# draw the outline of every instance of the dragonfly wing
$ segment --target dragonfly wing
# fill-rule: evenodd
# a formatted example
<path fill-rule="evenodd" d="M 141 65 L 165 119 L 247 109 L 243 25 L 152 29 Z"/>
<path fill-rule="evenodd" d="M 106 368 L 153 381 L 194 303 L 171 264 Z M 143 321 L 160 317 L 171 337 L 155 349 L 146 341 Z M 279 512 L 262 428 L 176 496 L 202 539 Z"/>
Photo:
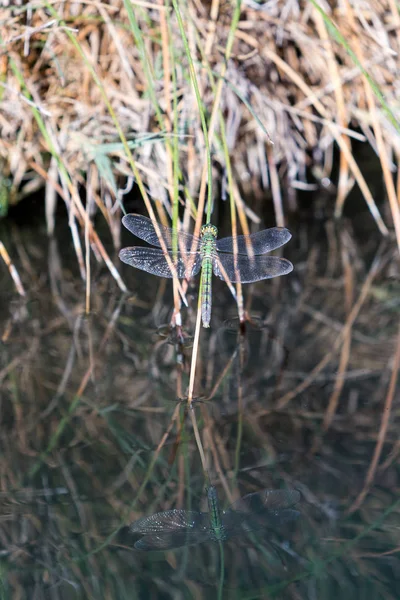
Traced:
<path fill-rule="evenodd" d="M 285 524 L 298 518 L 301 512 L 291 509 L 285 509 L 278 511 L 270 511 L 266 510 L 254 514 L 246 513 L 239 513 L 228 510 L 222 518 L 227 537 L 232 537 L 244 531 L 256 531 L 262 529 L 270 529 L 277 530 Z"/>
<path fill-rule="evenodd" d="M 128 214 L 123 217 L 122 222 L 127 229 L 136 236 L 145 241 L 157 247 L 161 247 L 160 241 L 153 224 L 152 220 L 146 217 L 136 214 Z M 199 239 L 190 234 L 183 232 L 176 232 L 172 229 L 159 224 L 158 225 L 161 236 L 167 248 L 172 248 L 174 236 L 177 235 L 178 244 L 178 248 L 189 250 L 194 245 L 194 249 L 198 248 Z"/>
<path fill-rule="evenodd" d="M 242 531 L 255 531 L 261 528 L 275 528 L 288 522 L 294 520 L 300 515 L 299 511 L 295 510 L 291 508 L 300 500 L 300 493 L 296 490 L 264 490 L 244 496 L 231 505 L 227 511 L 223 513 L 222 520 L 228 535 L 232 536 L 236 535 Z"/>
<path fill-rule="evenodd" d="M 231 254 L 218 253 L 218 258 L 214 262 L 214 274 L 224 280 L 225 279 L 220 264 L 222 266 L 231 282 L 235 282 L 250 283 L 283 275 L 290 273 L 293 269 L 292 263 L 286 259 L 272 256 L 256 255 L 252 257 L 239 254 L 236 258 Z"/>
<path fill-rule="evenodd" d="M 163 534 L 158 534 L 146 535 L 136 542 L 134 547 L 138 549 L 147 551 L 154 550 L 167 550 L 189 545 L 199 544 L 206 541 L 209 537 L 208 531 L 189 531 L 185 532 L 175 532 Z"/>
<path fill-rule="evenodd" d="M 133 522 L 130 526 L 130 531 L 134 533 L 149 534 L 183 533 L 189 533 L 207 531 L 208 521 L 208 514 L 194 511 L 189 511 L 177 509 L 172 509 L 141 518 Z"/>
<path fill-rule="evenodd" d="M 163 251 L 161 249 L 140 247 L 129 247 L 121 250 L 118 257 L 125 263 L 129 265 L 155 275 L 162 277 L 170 278 L 174 277 Z M 185 253 L 185 256 L 178 251 L 176 263 L 171 253 L 170 255 L 171 261 L 175 266 L 178 278 L 184 278 L 189 279 L 198 273 L 201 267 L 201 255 L 196 253 Z"/>
<path fill-rule="evenodd" d="M 259 255 L 267 253 L 280 247 L 289 241 L 292 236 L 288 229 L 284 228 L 277 227 L 267 229 L 248 235 L 243 235 L 237 236 L 237 246 L 239 254 L 253 255 Z M 219 251 L 233 253 L 233 237 L 227 237 L 217 240 L 216 244 Z"/>
<path fill-rule="evenodd" d="M 249 494 L 241 498 L 229 506 L 229 511 L 234 511 L 242 513 L 249 513 L 253 514 L 259 512 L 269 511 L 273 512 L 291 508 L 300 501 L 300 494 L 298 490 L 272 490 L 266 489 L 261 491 Z"/>

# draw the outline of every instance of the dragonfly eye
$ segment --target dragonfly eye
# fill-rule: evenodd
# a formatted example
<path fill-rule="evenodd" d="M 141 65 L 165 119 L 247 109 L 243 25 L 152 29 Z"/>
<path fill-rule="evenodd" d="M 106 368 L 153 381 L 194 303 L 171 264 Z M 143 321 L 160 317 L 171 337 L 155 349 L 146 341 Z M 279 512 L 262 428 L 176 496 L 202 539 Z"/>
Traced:
<path fill-rule="evenodd" d="M 210 234 L 214 237 L 217 237 L 218 233 L 218 231 L 217 227 L 209 223 L 204 225 L 203 225 L 201 229 L 201 236 L 203 236 L 206 234 Z"/>

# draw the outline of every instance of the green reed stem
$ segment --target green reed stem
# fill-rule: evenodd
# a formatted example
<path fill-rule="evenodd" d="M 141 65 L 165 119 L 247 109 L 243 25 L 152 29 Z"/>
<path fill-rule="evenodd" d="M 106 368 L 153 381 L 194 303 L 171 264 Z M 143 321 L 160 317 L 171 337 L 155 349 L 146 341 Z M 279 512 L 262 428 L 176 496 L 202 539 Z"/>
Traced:
<path fill-rule="evenodd" d="M 170 43 L 169 46 L 169 51 L 171 62 L 171 70 L 173 90 L 173 129 L 174 133 L 173 142 L 173 191 L 172 214 L 173 231 L 178 231 L 179 207 L 179 136 L 178 109 L 177 88 L 177 83 L 175 59 L 172 43 L 172 38 L 169 25 L 170 25 L 168 16 L 167 19 Z M 173 245 L 174 257 L 178 249 L 177 238 L 175 235 L 173 241 Z"/>
<path fill-rule="evenodd" d="M 220 573 L 218 589 L 218 600 L 222 600 L 223 596 L 224 578 L 225 573 L 224 558 L 224 550 L 223 543 L 220 539 L 219 542 L 219 546 L 220 568 Z"/>
<path fill-rule="evenodd" d="M 208 134 L 208 130 L 202 101 L 200 95 L 197 79 L 196 72 L 184 28 L 184 26 L 177 0 L 171 0 L 177 17 L 178 24 L 189 65 L 190 75 L 198 106 L 203 132 L 206 151 L 208 177 L 208 184 L 207 189 L 208 193 L 207 198 L 207 222 L 210 222 L 211 218 L 212 198 L 212 170 L 210 148 Z"/>

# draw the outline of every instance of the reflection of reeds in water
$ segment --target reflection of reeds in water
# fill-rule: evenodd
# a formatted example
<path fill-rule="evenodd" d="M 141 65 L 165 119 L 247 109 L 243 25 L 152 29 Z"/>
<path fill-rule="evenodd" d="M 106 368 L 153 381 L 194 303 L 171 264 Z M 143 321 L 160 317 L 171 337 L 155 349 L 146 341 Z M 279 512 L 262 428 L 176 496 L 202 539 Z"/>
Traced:
<path fill-rule="evenodd" d="M 302 492 L 301 517 L 294 527 L 224 547 L 225 596 L 242 598 L 254 593 L 262 597 L 295 598 L 322 597 L 346 597 L 349 589 L 368 598 L 396 598 L 393 573 L 397 568 L 398 529 L 397 478 L 398 446 L 396 384 L 398 364 L 397 314 L 386 291 L 393 253 L 381 251 L 368 268 L 357 257 L 356 243 L 338 236 L 336 256 L 328 255 L 329 278 L 320 260 L 317 269 L 313 252 L 297 256 L 296 280 L 278 282 L 268 298 L 263 287 L 256 287 L 246 295 L 248 313 L 260 316 L 232 336 L 226 328 L 227 313 L 222 288 L 214 291 L 214 328 L 200 339 L 193 394 L 205 400 L 187 411 L 187 402 L 174 406 L 172 400 L 187 395 L 192 343 L 179 345 L 179 337 L 160 341 L 155 331 L 172 308 L 169 292 L 160 297 L 160 313 L 152 312 L 159 281 L 146 275 L 135 297 L 121 297 L 109 284 L 108 274 L 93 274 L 92 315 L 83 317 L 82 282 L 71 275 L 69 258 L 53 243 L 48 261 L 41 239 L 24 232 L 18 269 L 28 297 L 18 299 L 6 269 L 2 270 L 1 325 L 9 332 L 0 352 L 1 414 L 1 460 L 0 520 L 2 579 L 8 597 L 52 594 L 55 589 L 66 598 L 72 589 L 83 597 L 123 597 L 164 596 L 207 597 L 219 581 L 219 546 L 183 548 L 162 561 L 133 551 L 134 538 L 119 528 L 137 519 L 162 510 L 201 508 L 204 481 L 190 415 L 194 412 L 207 470 L 227 502 L 265 488 L 297 488 Z M 182 310 L 187 338 L 193 336 L 195 315 Z M 279 556 L 269 548 L 271 540 L 279 550 Z M 7 243 L 16 257 L 12 236 Z M 342 357 L 351 335 L 350 351 Z"/>

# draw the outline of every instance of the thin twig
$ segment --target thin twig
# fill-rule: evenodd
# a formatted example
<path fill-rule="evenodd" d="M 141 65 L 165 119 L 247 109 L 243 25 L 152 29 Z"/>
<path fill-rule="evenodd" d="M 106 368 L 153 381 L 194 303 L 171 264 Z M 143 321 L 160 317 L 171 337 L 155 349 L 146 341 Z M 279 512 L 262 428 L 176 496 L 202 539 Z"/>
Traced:
<path fill-rule="evenodd" d="M 390 420 L 393 401 L 395 393 L 400 366 L 400 326 L 399 324 L 395 354 L 393 358 L 392 373 L 390 380 L 389 386 L 382 412 L 381 425 L 379 430 L 378 437 L 374 452 L 365 480 L 364 486 L 357 497 L 345 513 L 350 514 L 354 513 L 362 504 L 373 482 L 380 458 L 385 440 Z"/>

